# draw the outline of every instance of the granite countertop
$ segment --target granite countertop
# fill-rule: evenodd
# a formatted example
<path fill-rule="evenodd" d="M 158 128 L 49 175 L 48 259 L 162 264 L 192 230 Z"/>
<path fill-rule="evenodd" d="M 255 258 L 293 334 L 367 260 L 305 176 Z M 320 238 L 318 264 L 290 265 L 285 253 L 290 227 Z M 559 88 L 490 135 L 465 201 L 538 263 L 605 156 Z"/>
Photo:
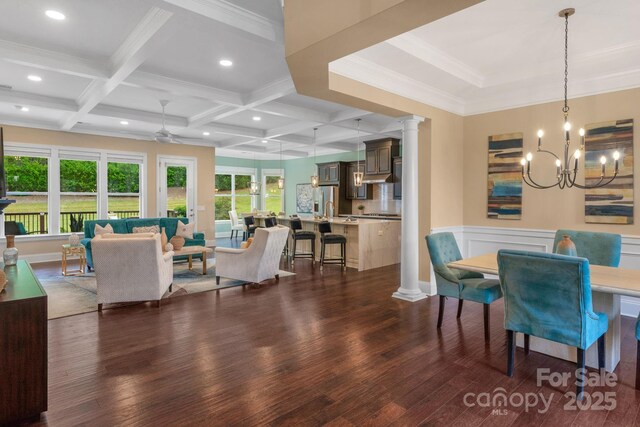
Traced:
<path fill-rule="evenodd" d="M 331 223 L 345 225 L 371 224 L 376 223 L 386 222 L 388 220 L 385 218 L 357 217 L 357 221 L 347 221 L 346 218 L 350 215 L 342 215 L 339 217 L 332 217 L 327 220 Z M 303 222 L 310 222 L 317 223 L 323 221 L 320 219 L 315 219 L 310 216 L 300 216 L 299 219 Z M 293 219 L 288 216 L 275 216 L 279 220 L 283 220 L 287 221 Z M 255 219 L 262 219 L 267 218 L 264 216 L 255 215 Z M 351 216 L 355 218 L 355 216 Z"/>
<path fill-rule="evenodd" d="M 371 219 L 397 220 L 395 221 L 397 221 L 401 220 L 401 216 L 388 216 L 382 215 L 378 216 L 364 215 L 359 215 L 355 214 L 353 215 L 349 215 L 341 214 L 340 217 L 346 217 L 350 216 L 354 218 Z"/>

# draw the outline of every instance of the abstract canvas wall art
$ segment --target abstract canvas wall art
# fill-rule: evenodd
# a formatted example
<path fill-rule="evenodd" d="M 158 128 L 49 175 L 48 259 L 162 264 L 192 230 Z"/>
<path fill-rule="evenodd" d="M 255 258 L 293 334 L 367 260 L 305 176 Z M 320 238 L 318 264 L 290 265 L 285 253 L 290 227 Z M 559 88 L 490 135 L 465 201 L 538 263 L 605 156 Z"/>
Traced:
<path fill-rule="evenodd" d="M 521 218 L 522 210 L 522 180 L 520 160 L 523 155 L 523 133 L 513 133 L 490 136 L 488 143 L 488 201 L 487 212 L 488 218 L 517 220 Z"/>
<path fill-rule="evenodd" d="M 311 213 L 313 209 L 313 187 L 309 184 L 296 184 L 296 213 Z"/>
<path fill-rule="evenodd" d="M 634 161 L 633 144 L 633 119 L 627 119 L 586 125 L 585 142 L 585 185 L 594 185 L 600 180 L 601 172 L 600 158 L 604 155 L 607 159 L 605 180 L 613 175 L 614 170 L 612 156 L 616 150 L 620 153 L 618 176 L 611 184 L 599 189 L 585 190 L 585 223 L 633 224 L 634 205 L 633 194 L 633 165 Z"/>

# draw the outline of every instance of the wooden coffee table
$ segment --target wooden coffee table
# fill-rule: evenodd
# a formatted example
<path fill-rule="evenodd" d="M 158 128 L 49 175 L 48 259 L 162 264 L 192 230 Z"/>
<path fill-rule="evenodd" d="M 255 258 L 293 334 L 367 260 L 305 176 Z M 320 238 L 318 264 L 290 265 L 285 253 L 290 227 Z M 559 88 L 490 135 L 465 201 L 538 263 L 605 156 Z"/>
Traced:
<path fill-rule="evenodd" d="M 212 248 L 201 246 L 185 246 L 179 250 L 174 250 L 174 257 L 179 256 L 188 256 L 189 269 L 192 270 L 193 265 L 193 261 L 192 259 L 193 255 L 202 255 L 203 276 L 207 274 L 207 254 L 213 252 Z"/>

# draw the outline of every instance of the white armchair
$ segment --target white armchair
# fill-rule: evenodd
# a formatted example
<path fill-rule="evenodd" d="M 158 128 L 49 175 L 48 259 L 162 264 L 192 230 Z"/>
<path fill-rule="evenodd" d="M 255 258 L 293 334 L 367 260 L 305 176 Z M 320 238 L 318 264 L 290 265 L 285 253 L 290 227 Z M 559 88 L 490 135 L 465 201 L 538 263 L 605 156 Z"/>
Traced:
<path fill-rule="evenodd" d="M 161 298 L 173 282 L 173 250 L 163 254 L 161 244 L 161 238 L 159 234 L 145 233 L 137 234 L 108 234 L 94 237 L 91 241 L 97 285 L 98 310 L 102 310 L 103 303 L 110 303 L 140 301 L 156 301 L 159 308 Z"/>
<path fill-rule="evenodd" d="M 253 243 L 246 249 L 224 248 L 216 248 L 215 252 L 216 258 L 216 283 L 220 284 L 220 277 L 225 277 L 255 283 L 274 278 L 278 279 L 279 262 L 289 234 L 289 228 L 279 225 L 271 228 L 260 228 L 256 229 Z"/>

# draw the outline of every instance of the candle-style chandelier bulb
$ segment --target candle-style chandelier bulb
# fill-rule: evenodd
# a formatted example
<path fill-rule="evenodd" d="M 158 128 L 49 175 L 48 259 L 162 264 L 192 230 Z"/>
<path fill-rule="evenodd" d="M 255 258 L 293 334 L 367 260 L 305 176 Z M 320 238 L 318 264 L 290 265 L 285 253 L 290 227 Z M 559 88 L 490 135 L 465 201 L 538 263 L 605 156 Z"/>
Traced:
<path fill-rule="evenodd" d="M 618 161 L 620 157 L 620 153 L 617 151 L 616 150 L 613 154 L 613 159 L 616 161 Z"/>
<path fill-rule="evenodd" d="M 522 158 L 520 162 L 521 165 L 524 166 L 526 165 L 526 159 L 524 158 Z"/>
<path fill-rule="evenodd" d="M 619 172 L 619 153 L 614 153 L 614 173 L 606 179 L 606 156 L 600 158 L 601 166 L 601 172 L 599 181 L 595 182 L 587 180 L 588 185 L 580 185 L 576 181 L 579 170 L 579 160 L 585 147 L 585 128 L 580 128 L 578 132 L 580 139 L 580 144 L 571 157 L 569 156 L 571 149 L 570 133 L 572 126 L 569 120 L 568 89 L 568 20 L 576 11 L 572 8 L 562 9 L 558 14 L 565 21 L 564 42 L 565 48 L 564 99 L 564 105 L 562 109 L 564 120 L 563 128 L 564 132 L 563 149 L 560 157 L 551 151 L 542 148 L 542 138 L 545 132 L 541 129 L 537 131 L 538 142 L 537 147 L 537 153 L 550 155 L 555 159 L 556 169 L 556 181 L 550 185 L 541 185 L 534 180 L 531 175 L 531 167 L 532 153 L 528 153 L 525 158 L 521 160 L 522 170 L 522 178 L 525 184 L 537 189 L 547 189 L 557 187 L 561 189 L 574 187 L 584 189 L 601 188 L 611 183 L 617 176 Z M 591 167 L 585 179 L 590 179 Z M 575 159 L 571 165 L 571 158 Z"/>

